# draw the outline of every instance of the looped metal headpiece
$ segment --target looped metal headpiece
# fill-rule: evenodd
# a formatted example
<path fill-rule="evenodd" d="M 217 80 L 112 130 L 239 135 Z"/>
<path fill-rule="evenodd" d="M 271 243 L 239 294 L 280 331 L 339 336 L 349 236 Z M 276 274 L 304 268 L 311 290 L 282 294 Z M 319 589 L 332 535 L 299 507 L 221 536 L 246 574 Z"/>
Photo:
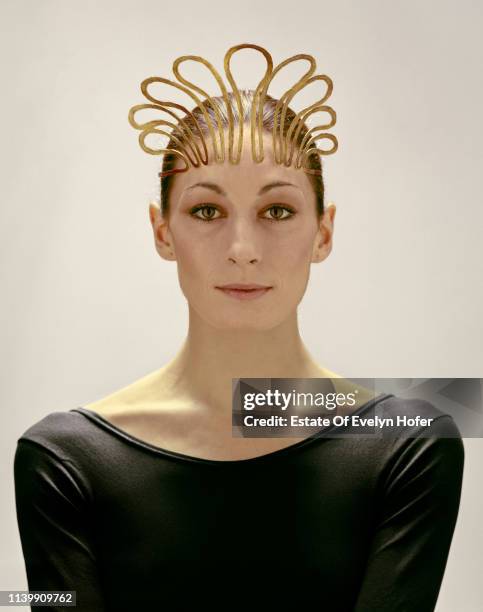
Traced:
<path fill-rule="evenodd" d="M 333 82 L 327 75 L 314 75 L 316 62 L 313 56 L 306 54 L 295 55 L 283 61 L 274 70 L 272 57 L 266 49 L 254 44 L 245 43 L 231 47 L 224 56 L 224 71 L 232 90 L 240 118 L 243 112 L 240 91 L 230 69 L 230 61 L 236 52 L 245 48 L 257 50 L 264 56 L 267 66 L 264 76 L 255 89 L 250 111 L 250 129 L 252 158 L 257 164 L 264 160 L 263 137 L 263 111 L 269 86 L 275 76 L 288 64 L 302 60 L 308 61 L 310 66 L 300 79 L 278 99 L 274 112 L 272 135 L 273 154 L 276 163 L 303 169 L 306 173 L 315 174 L 314 170 L 306 166 L 310 155 L 329 155 L 335 153 L 338 147 L 338 142 L 335 136 L 324 131 L 336 124 L 336 112 L 329 106 L 324 104 L 333 91 Z M 151 103 L 134 105 L 129 111 L 128 120 L 133 127 L 140 131 L 139 144 L 144 151 L 153 155 L 171 153 L 181 158 L 186 165 L 182 168 L 176 168 L 167 172 L 159 172 L 160 176 L 186 171 L 190 168 L 208 164 L 208 150 L 205 136 L 195 115 L 181 104 L 159 99 L 149 93 L 148 88 L 152 83 L 162 83 L 170 85 L 187 94 L 199 108 L 206 123 L 213 151 L 213 158 L 216 163 L 225 163 L 225 131 L 219 111 L 211 96 L 205 91 L 182 76 L 179 70 L 180 63 L 187 61 L 198 62 L 206 66 L 216 80 L 227 109 L 228 123 L 228 158 L 230 163 L 237 164 L 241 157 L 244 127 L 243 121 L 238 121 L 238 135 L 235 154 L 235 124 L 232 105 L 222 78 L 212 64 L 200 56 L 187 55 L 176 58 L 171 69 L 178 82 L 161 77 L 148 77 L 141 84 L 141 92 Z M 285 132 L 287 110 L 294 96 L 313 81 L 324 81 L 327 90 L 321 99 L 297 113 Z M 164 119 L 157 119 L 141 123 L 135 121 L 135 113 L 145 109 L 155 109 L 163 112 L 175 119 L 177 123 Z M 150 134 L 166 135 L 180 149 L 170 148 L 153 149 L 144 142 Z M 306 121 L 310 115 L 323 111 L 332 117 L 328 123 L 307 129 Z M 333 143 L 330 150 L 319 149 L 314 143 L 325 138 Z M 304 125 L 307 131 L 297 147 L 296 144 Z M 188 116 L 196 127 L 195 134 L 186 121 Z M 173 109 L 183 112 L 183 116 L 178 116 Z M 171 128 L 171 132 L 163 130 L 160 126 Z M 203 101 L 196 93 L 205 97 Z M 201 142 L 202 152 L 197 142 Z"/>

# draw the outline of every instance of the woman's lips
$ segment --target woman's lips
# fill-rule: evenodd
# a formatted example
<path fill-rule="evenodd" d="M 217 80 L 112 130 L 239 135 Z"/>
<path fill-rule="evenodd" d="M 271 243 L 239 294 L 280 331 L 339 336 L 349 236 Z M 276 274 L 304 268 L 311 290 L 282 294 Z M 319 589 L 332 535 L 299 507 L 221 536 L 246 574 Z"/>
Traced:
<path fill-rule="evenodd" d="M 255 299 L 262 296 L 268 292 L 272 287 L 263 287 L 261 286 L 253 288 L 247 289 L 237 288 L 233 288 L 229 286 L 215 288 L 229 296 L 239 300 L 250 300 Z"/>

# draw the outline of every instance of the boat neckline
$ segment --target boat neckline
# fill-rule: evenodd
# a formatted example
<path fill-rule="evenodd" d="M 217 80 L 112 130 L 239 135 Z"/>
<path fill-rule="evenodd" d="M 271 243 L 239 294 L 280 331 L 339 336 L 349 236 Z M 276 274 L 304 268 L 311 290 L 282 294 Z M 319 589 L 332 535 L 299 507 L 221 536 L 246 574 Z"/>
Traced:
<path fill-rule="evenodd" d="M 78 412 L 96 424 L 116 435 L 117 437 L 162 456 L 166 456 L 181 460 L 199 463 L 224 465 L 243 464 L 268 460 L 287 455 L 300 448 L 305 447 L 315 440 L 325 438 L 327 433 L 331 432 L 338 429 L 343 426 L 336 426 L 324 427 L 318 430 L 313 434 L 293 444 L 262 455 L 240 459 L 236 459 L 222 460 L 199 457 L 164 448 L 150 443 L 129 433 L 116 425 L 98 413 L 83 406 L 79 406 L 70 410 L 69 412 Z M 367 402 L 357 410 L 350 414 L 351 416 L 360 414 L 368 410 L 377 404 L 395 395 L 391 393 L 382 393 Z"/>

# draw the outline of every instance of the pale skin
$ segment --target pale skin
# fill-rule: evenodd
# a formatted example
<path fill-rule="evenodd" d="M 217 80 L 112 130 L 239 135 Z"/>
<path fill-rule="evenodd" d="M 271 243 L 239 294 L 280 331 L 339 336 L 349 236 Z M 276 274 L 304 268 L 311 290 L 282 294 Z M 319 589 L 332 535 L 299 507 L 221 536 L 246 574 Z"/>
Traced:
<path fill-rule="evenodd" d="M 149 214 L 156 251 L 162 259 L 176 263 L 181 290 L 188 301 L 189 323 L 186 339 L 177 354 L 166 365 L 116 392 L 85 406 L 97 412 L 130 434 L 162 448 L 206 459 L 227 460 L 252 458 L 293 444 L 304 438 L 232 438 L 232 378 L 340 378 L 337 374 L 318 364 L 308 351 L 300 335 L 297 317 L 297 307 L 305 293 L 312 264 L 322 263 L 332 251 L 336 205 L 329 202 L 321 219 L 316 214 L 316 198 L 311 182 L 302 169 L 275 164 L 270 139 L 267 135 L 265 141 L 265 157 L 262 163 L 253 163 L 249 139 L 245 139 L 240 164 L 210 164 L 175 175 L 170 194 L 168 219 L 163 218 L 158 204 L 149 203 Z M 229 283 L 256 283 L 271 286 L 271 290 L 257 300 L 241 301 L 228 296 L 215 287 Z M 370 390 L 359 388 L 359 406 L 373 397 Z M 338 390 L 343 391 L 347 385 L 342 378 Z M 326 324 L 321 311 L 321 325 Z M 198 182 L 212 186 L 195 186 Z M 290 184 L 273 186 L 281 182 Z"/>

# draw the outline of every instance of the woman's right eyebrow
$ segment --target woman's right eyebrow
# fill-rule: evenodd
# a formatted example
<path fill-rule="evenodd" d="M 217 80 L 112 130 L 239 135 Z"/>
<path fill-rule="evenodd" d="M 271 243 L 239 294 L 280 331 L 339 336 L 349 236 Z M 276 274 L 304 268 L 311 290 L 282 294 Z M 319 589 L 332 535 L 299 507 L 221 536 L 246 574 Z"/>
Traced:
<path fill-rule="evenodd" d="M 216 183 L 208 182 L 198 182 L 194 184 L 184 189 L 186 190 L 183 191 L 187 191 L 192 189 L 196 187 L 204 187 L 212 190 L 221 195 L 225 196 L 227 195 L 225 191 L 218 185 Z"/>
<path fill-rule="evenodd" d="M 184 189 L 184 191 L 190 190 L 196 187 L 204 187 L 210 189 L 214 191 L 220 195 L 227 196 L 226 192 L 218 185 L 212 182 L 198 182 Z M 265 193 L 269 190 L 276 187 L 283 186 L 291 186 L 300 189 L 300 187 L 291 183 L 284 181 L 275 181 L 264 186 L 259 190 L 258 195 L 261 195 Z"/>

